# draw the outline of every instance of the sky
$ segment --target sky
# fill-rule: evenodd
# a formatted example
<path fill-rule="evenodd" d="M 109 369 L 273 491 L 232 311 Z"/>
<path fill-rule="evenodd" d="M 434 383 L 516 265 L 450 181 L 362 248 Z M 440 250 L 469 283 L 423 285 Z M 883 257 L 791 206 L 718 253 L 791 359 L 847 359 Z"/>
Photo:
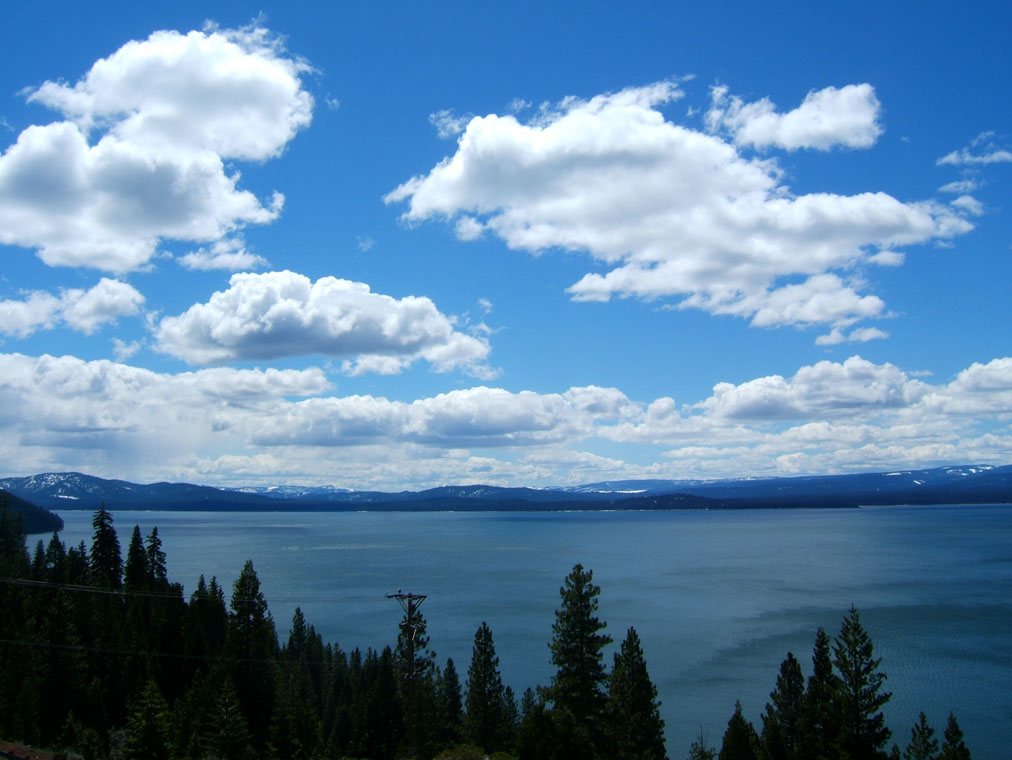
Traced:
<path fill-rule="evenodd" d="M 554 487 L 615 479 L 765 477 L 1012 463 L 1012 106 L 1012 7 L 1005 3 L 475 3 L 469 2 L 215 3 L 54 3 L 44 1 L 6 6 L 0 40 L 0 475 L 72 471 L 139 482 L 178 481 L 224 486 L 298 484 L 395 491 L 465 483 Z"/>

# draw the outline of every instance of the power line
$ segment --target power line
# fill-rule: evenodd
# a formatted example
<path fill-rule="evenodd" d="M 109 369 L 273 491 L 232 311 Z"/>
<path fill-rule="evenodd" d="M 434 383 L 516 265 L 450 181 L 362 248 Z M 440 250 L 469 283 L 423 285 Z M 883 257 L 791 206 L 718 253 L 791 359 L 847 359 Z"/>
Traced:
<path fill-rule="evenodd" d="M 24 586 L 117 596 L 129 596 L 171 599 L 176 600 L 185 599 L 181 593 L 134 590 L 130 589 L 109 589 L 77 584 L 72 584 L 7 577 L 0 577 L 0 583 Z M 330 597 L 263 597 L 269 603 L 332 603 L 346 601 L 376 600 L 377 596 L 361 594 Z M 233 596 L 225 598 L 226 605 L 229 601 L 244 602 L 260 601 L 257 599 Z M 213 598 L 209 595 L 205 597 L 195 597 L 196 599 Z"/>

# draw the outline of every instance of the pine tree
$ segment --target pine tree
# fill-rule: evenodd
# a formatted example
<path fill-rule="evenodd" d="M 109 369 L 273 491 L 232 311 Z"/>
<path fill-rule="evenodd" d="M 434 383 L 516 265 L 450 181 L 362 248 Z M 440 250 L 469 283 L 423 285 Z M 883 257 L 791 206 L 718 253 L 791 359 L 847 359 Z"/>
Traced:
<path fill-rule="evenodd" d="M 892 732 L 885 726 L 884 716 L 881 709 L 891 697 L 891 693 L 882 691 L 885 674 L 878 670 L 882 660 L 874 658 L 872 641 L 860 622 L 859 612 L 852 607 L 842 624 L 840 633 L 834 643 L 834 662 L 840 677 L 839 701 L 842 723 L 841 748 L 853 758 L 866 758 L 887 757 L 884 748 Z"/>
<path fill-rule="evenodd" d="M 614 654 L 613 667 L 608 679 L 608 696 L 606 712 L 611 748 L 616 757 L 644 760 L 666 760 L 664 740 L 664 722 L 660 716 L 657 690 L 649 676 L 639 637 L 634 628 L 630 627 L 619 651 Z"/>
<path fill-rule="evenodd" d="M 156 525 L 145 541 L 146 567 L 149 586 L 156 591 L 165 591 L 169 586 L 166 567 L 166 556 L 162 548 L 162 543 L 158 535 L 158 530 Z"/>
<path fill-rule="evenodd" d="M 753 726 L 743 715 L 740 702 L 736 702 L 735 710 L 728 722 L 728 726 L 724 735 L 721 748 L 717 760 L 756 760 L 759 738 Z"/>
<path fill-rule="evenodd" d="M 809 679 L 802 703 L 799 730 L 799 756 L 816 760 L 835 757 L 834 745 L 841 729 L 838 705 L 839 679 L 834 672 L 830 652 L 830 638 L 823 628 L 818 627 L 813 652 L 813 672 Z"/>
<path fill-rule="evenodd" d="M 700 727 L 699 736 L 691 743 L 687 760 L 716 760 L 717 756 L 716 750 L 707 744 L 705 737 Z"/>
<path fill-rule="evenodd" d="M 118 589 L 122 587 L 122 562 L 119 543 L 116 531 L 113 527 L 113 517 L 102 505 L 94 514 L 92 524 L 94 530 L 90 558 L 92 575 L 95 585 L 104 588 Z"/>
<path fill-rule="evenodd" d="M 468 671 L 465 723 L 465 738 L 490 753 L 504 748 L 503 726 L 505 715 L 504 690 L 499 670 L 499 659 L 496 655 L 491 629 L 483 622 L 475 633 L 471 664 Z"/>
<path fill-rule="evenodd" d="M 440 727 L 439 734 L 440 743 L 444 746 L 451 746 L 460 742 L 463 736 L 463 703 L 462 690 L 454 662 L 451 657 L 447 662 L 440 676 L 437 687 L 438 722 Z"/>
<path fill-rule="evenodd" d="M 550 688 L 550 695 L 556 707 L 570 712 L 577 722 L 594 734 L 598 733 L 607 698 L 603 687 L 606 679 L 602 650 L 613 640 L 608 635 L 600 633 L 607 625 L 596 617 L 600 588 L 592 583 L 592 572 L 577 564 L 566 578 L 560 590 L 562 605 L 557 611 L 550 646 L 552 664 L 558 667 Z"/>
<path fill-rule="evenodd" d="M 924 712 L 920 712 L 918 720 L 914 725 L 911 732 L 911 740 L 903 754 L 904 760 L 937 760 L 938 742 L 934 737 L 935 731 L 928 723 Z"/>
<path fill-rule="evenodd" d="M 126 561 L 124 569 L 124 586 L 127 590 L 134 591 L 141 590 L 147 587 L 147 555 L 144 549 L 139 525 L 135 525 L 133 529 L 128 547 Z"/>
<path fill-rule="evenodd" d="M 804 693 L 804 680 L 800 665 L 792 653 L 788 652 L 786 659 L 782 663 L 774 691 L 770 693 L 771 703 L 767 704 L 763 720 L 762 743 L 766 757 L 770 760 L 789 760 L 798 756 L 799 733 Z"/>
<path fill-rule="evenodd" d="M 169 741 L 170 730 L 168 715 L 168 706 L 154 682 L 150 680 L 135 699 L 127 722 L 126 733 L 127 739 L 124 754 L 124 760 L 168 760 L 171 756 Z"/>
<path fill-rule="evenodd" d="M 230 605 L 232 612 L 229 618 L 226 644 L 228 655 L 233 662 L 232 677 L 238 698 L 249 727 L 254 748 L 261 753 L 266 749 L 271 717 L 274 705 L 276 673 L 275 662 L 278 656 L 278 647 L 275 627 L 260 587 L 260 583 L 251 561 L 247 560 L 234 586 Z"/>
<path fill-rule="evenodd" d="M 963 734 L 953 713 L 950 712 L 944 732 L 944 740 L 939 755 L 939 760 L 971 760 L 971 753 L 964 743 Z"/>

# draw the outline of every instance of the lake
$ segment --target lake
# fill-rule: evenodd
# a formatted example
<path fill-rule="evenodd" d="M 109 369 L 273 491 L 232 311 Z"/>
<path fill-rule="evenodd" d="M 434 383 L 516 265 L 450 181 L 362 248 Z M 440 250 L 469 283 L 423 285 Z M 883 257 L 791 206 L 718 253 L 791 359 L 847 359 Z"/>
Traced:
<path fill-rule="evenodd" d="M 347 650 L 394 643 L 402 611 L 386 594 L 400 589 L 429 596 L 421 608 L 440 665 L 451 656 L 465 682 L 475 630 L 485 620 L 492 630 L 503 678 L 517 693 L 551 679 L 548 643 L 563 579 L 577 562 L 592 570 L 601 591 L 599 613 L 617 644 L 631 625 L 639 632 L 652 678 L 658 686 L 671 760 L 683 759 L 700 729 L 717 748 L 737 699 L 759 731 L 761 714 L 787 651 L 795 652 L 808 678 L 816 628 L 821 625 L 834 637 L 850 605 L 858 607 L 894 695 L 885 712 L 896 742 L 905 747 L 918 712 L 924 710 L 940 738 L 949 710 L 954 710 L 975 758 L 1009 757 L 1012 750 L 1012 506 L 933 506 L 844 509 L 648 512 L 436 513 L 246 513 L 114 511 L 124 556 L 134 523 L 146 534 L 157 525 L 166 552 L 169 577 L 191 593 L 199 575 L 216 576 L 228 594 L 246 559 L 252 559 L 283 641 L 297 605 L 325 639 Z M 63 511 L 65 544 L 91 543 L 91 512 Z"/>

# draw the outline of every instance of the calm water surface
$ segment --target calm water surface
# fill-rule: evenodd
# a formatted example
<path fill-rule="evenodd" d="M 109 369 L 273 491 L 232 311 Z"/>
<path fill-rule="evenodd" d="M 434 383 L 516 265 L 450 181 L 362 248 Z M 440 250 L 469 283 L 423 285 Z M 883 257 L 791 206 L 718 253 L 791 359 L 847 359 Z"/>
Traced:
<path fill-rule="evenodd" d="M 855 510 L 715 511 L 612 513 L 217 513 L 120 511 L 113 513 L 124 553 L 134 523 L 146 534 L 156 525 L 164 542 L 170 579 L 192 591 L 200 574 L 215 575 L 228 593 L 246 558 L 253 561 L 281 637 L 286 638 L 296 605 L 327 641 L 346 649 L 393 644 L 402 610 L 383 595 L 398 589 L 429 595 L 422 608 L 439 662 L 451 657 L 465 680 L 475 630 L 483 620 L 491 626 L 504 680 L 519 694 L 528 686 L 547 684 L 552 674 L 548 646 L 561 583 L 576 562 L 592 569 L 601 591 L 599 613 L 618 642 L 633 625 L 641 637 L 650 672 L 659 689 L 671 758 L 679 760 L 702 728 L 710 743 L 718 746 L 737 698 L 756 727 L 786 653 L 793 650 L 808 677 L 815 631 L 820 624 L 833 636 L 850 605 L 858 607 L 894 694 L 885 715 L 902 748 L 921 709 L 940 735 L 949 711 L 954 709 L 975 758 L 1012 756 L 1012 506 L 872 508 Z M 91 512 L 64 511 L 66 544 L 91 541 Z"/>

